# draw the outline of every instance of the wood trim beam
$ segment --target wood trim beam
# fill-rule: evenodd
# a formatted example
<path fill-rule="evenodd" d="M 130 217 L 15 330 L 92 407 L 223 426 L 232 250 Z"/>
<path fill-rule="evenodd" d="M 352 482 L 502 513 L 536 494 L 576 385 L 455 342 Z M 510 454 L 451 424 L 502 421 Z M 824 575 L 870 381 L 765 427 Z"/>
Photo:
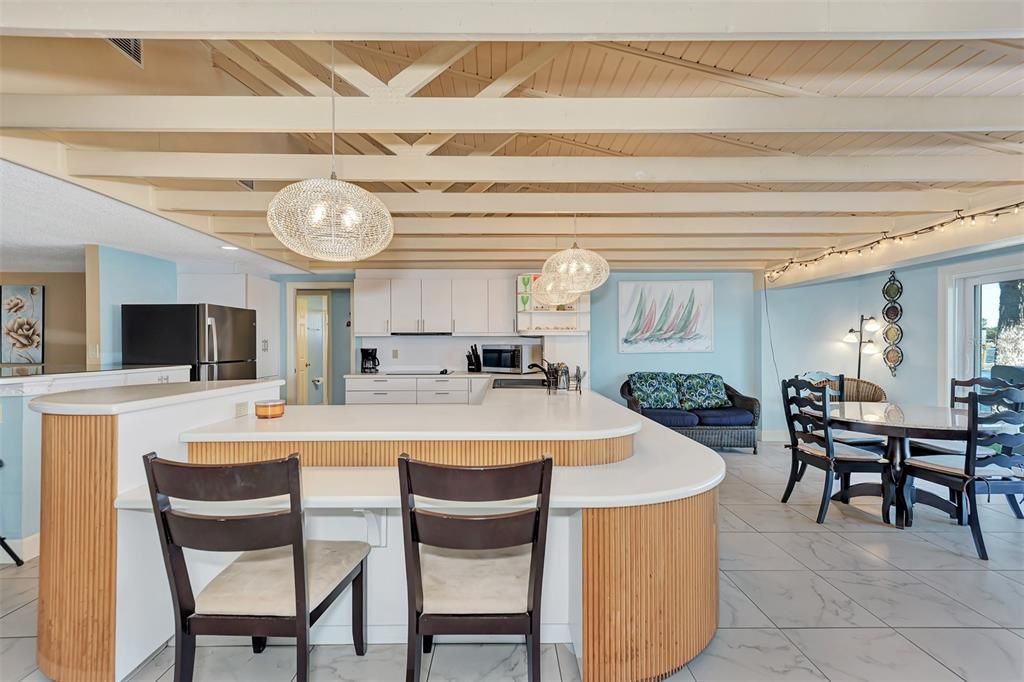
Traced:
<path fill-rule="evenodd" d="M 477 42 L 453 42 L 438 44 L 432 47 L 419 58 L 388 81 L 388 90 L 390 95 L 394 97 L 411 97 L 471 51 L 476 48 Z"/>
<path fill-rule="evenodd" d="M 854 213 L 917 212 L 951 212 L 971 208 L 970 196 L 948 190 L 922 190 L 917 191 L 865 192 L 720 192 L 698 193 L 624 192 L 602 193 L 490 193 L 483 195 L 456 193 L 382 193 L 376 194 L 393 213 L 527 213 L 547 214 L 694 213 L 766 213 L 831 212 Z M 275 192 L 201 191 L 155 189 L 152 194 L 154 207 L 161 210 L 193 212 L 265 212 Z M 798 225 L 805 219 L 785 218 L 787 222 Z M 587 221 L 580 220 L 581 229 Z"/>
<path fill-rule="evenodd" d="M 823 249 L 837 245 L 840 240 L 830 235 L 770 236 L 731 235 L 683 236 L 641 233 L 631 233 L 581 237 L 587 248 L 599 250 L 603 253 L 612 250 L 626 251 L 655 249 L 669 251 L 735 249 L 744 253 L 766 249 Z M 569 248 L 576 239 L 569 232 L 561 235 L 530 235 L 516 236 L 495 234 L 469 237 L 457 234 L 420 236 L 406 235 L 395 236 L 387 249 L 388 253 L 442 251 L 449 253 L 456 251 L 489 251 L 508 250 L 552 252 Z M 251 248 L 279 248 L 281 244 L 272 234 L 266 233 L 250 238 Z"/>
<path fill-rule="evenodd" d="M 537 157 L 427 156 L 423 157 L 371 156 L 339 156 L 337 160 L 338 176 L 352 181 L 558 183 L 772 183 L 985 182 L 1024 182 L 1024 156 L 992 155 L 957 156 L 761 157 L 755 162 L 746 157 Z M 68 173 L 75 176 L 278 180 L 285 181 L 326 175 L 331 166 L 329 155 L 172 152 L 135 152 L 73 149 L 67 150 Z M 275 101 L 286 98 L 256 98 Z"/>
<path fill-rule="evenodd" d="M 467 98 L 456 97 L 339 98 L 334 126 L 340 132 L 398 132 L 556 133 L 573 132 L 610 133 L 848 132 L 1013 132 L 1024 129 L 1024 97 L 956 97 L 746 98 L 740 104 L 735 97 L 679 98 Z M 9 128 L 110 131 L 193 132 L 330 132 L 329 97 L 296 97 L 120 95 L 60 95 L 0 94 L 0 126 Z"/>
<path fill-rule="evenodd" d="M 942 2 L 867 0 L 727 0 L 683 3 L 673 0 L 636 0 L 626 3 L 613 0 L 535 0 L 526 12 L 518 0 L 494 0 L 489 2 L 342 0 L 328 3 L 309 0 L 267 0 L 247 11 L 239 11 L 237 3 L 207 3 L 201 11 L 190 11 L 186 0 L 121 2 L 98 0 L 7 0 L 0 27 L 2 34 L 65 37 L 101 37 L 120 35 L 148 38 L 224 38 L 306 40 L 312 35 L 335 40 L 427 41 L 454 40 L 860 40 L 1014 39 L 1024 35 L 1024 19 L 1015 0 L 946 0 Z"/>
<path fill-rule="evenodd" d="M 414 236 L 449 235 L 464 239 L 474 236 L 497 235 L 544 236 L 571 235 L 574 231 L 581 235 L 637 237 L 641 235 L 748 235 L 781 235 L 790 234 L 813 235 L 849 235 L 876 234 L 894 229 L 894 217 L 607 217 L 579 217 L 574 224 L 571 217 L 542 216 L 538 217 L 485 217 L 481 218 L 449 217 L 398 217 L 394 218 L 396 235 Z M 220 235 L 270 235 L 265 216 L 255 217 L 215 217 L 210 220 L 211 230 Z"/>

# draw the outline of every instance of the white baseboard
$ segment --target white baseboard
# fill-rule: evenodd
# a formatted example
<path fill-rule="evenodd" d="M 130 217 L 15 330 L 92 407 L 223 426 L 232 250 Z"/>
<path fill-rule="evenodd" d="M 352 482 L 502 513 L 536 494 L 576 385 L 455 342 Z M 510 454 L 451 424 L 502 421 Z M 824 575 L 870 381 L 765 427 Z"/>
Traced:
<path fill-rule="evenodd" d="M 40 538 L 38 533 L 25 538 L 15 539 L 8 538 L 7 542 L 14 551 L 24 562 L 39 556 L 40 548 Z M 9 564 L 13 565 L 13 560 L 4 552 L 0 551 L 0 564 Z"/>

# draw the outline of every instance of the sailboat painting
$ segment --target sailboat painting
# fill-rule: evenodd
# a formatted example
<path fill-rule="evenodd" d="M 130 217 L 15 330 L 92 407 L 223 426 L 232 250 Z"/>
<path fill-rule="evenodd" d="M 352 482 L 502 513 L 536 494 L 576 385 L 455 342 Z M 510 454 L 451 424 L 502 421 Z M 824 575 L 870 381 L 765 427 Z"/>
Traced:
<path fill-rule="evenodd" d="M 713 350 L 713 282 L 706 280 L 687 281 L 640 281 L 619 283 L 619 298 L 618 321 L 620 353 L 694 352 L 709 352 Z"/>

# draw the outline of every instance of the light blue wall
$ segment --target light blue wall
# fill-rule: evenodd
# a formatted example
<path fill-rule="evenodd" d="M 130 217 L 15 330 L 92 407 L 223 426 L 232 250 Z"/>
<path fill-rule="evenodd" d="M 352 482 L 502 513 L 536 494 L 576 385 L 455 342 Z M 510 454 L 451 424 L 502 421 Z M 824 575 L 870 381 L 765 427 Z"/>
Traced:
<path fill-rule="evenodd" d="M 741 392 L 753 395 L 757 387 L 758 338 L 756 334 L 753 277 L 750 273 L 639 273 L 617 272 L 612 274 L 607 283 L 591 294 L 591 385 L 593 390 L 621 402 L 619 387 L 629 373 L 635 371 L 712 372 L 722 375 L 726 382 Z M 714 290 L 714 351 L 704 353 L 662 353 L 622 354 L 618 352 L 618 282 L 640 280 L 712 280 Z"/>
<path fill-rule="evenodd" d="M 331 294 L 330 318 L 332 327 L 331 340 L 332 395 L 332 404 L 345 404 L 345 382 L 344 375 L 351 373 L 351 347 L 352 343 L 351 330 L 351 290 L 333 290 Z"/>
<path fill-rule="evenodd" d="M 335 274 L 313 275 L 272 275 L 271 279 L 282 284 L 280 288 L 280 304 L 281 344 L 280 365 L 282 378 L 287 372 L 287 340 L 291 332 L 288 328 L 287 311 L 287 282 L 354 282 L 354 273 L 337 273 Z M 286 396 L 286 387 L 282 385 L 281 390 L 282 399 Z M 339 386 L 335 382 L 335 387 Z"/>
<path fill-rule="evenodd" d="M 0 470 L 0 535 L 11 538 L 21 538 L 25 535 L 22 531 L 22 522 L 23 440 L 22 418 L 27 399 L 20 396 L 0 396 L 0 408 L 3 412 L 3 422 L 0 426 L 0 458 L 3 462 L 3 466 Z"/>
<path fill-rule="evenodd" d="M 100 362 L 118 363 L 121 359 L 121 304 L 146 303 L 160 304 L 177 302 L 177 265 L 173 262 L 99 245 L 98 250 L 99 289 L 100 309 L 99 313 L 100 327 Z"/>
<path fill-rule="evenodd" d="M 769 318 L 764 317 L 763 300 L 759 305 L 762 312 L 762 345 L 761 380 L 763 396 L 764 429 L 775 437 L 784 430 L 779 383 L 781 379 L 806 371 L 817 370 L 856 376 L 856 346 L 840 341 L 848 329 L 857 326 L 860 313 L 880 318 L 883 301 L 881 290 L 890 273 L 886 271 L 828 283 L 768 290 Z M 939 344 L 938 313 L 947 293 L 939 291 L 939 267 L 961 263 L 982 263 L 993 258 L 1019 254 L 1024 262 L 1024 246 L 1001 250 L 996 254 L 957 257 L 895 269 L 904 289 L 900 301 L 904 311 L 900 324 L 905 333 L 900 346 L 904 352 L 904 360 L 893 377 L 878 355 L 863 357 L 862 378 L 878 383 L 892 400 L 936 404 L 939 393 L 940 371 Z M 767 331 L 768 318 L 773 328 L 774 356 L 779 368 L 776 373 Z"/>

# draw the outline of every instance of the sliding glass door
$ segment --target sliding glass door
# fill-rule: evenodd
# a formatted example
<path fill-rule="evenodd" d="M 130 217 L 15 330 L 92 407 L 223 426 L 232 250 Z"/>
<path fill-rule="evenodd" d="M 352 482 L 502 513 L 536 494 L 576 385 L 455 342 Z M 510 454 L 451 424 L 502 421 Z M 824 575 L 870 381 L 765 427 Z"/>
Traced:
<path fill-rule="evenodd" d="M 970 327 L 961 331 L 961 376 L 991 376 L 1024 382 L 1024 269 L 971 278 L 963 281 L 962 289 L 964 314 L 961 321 Z"/>

